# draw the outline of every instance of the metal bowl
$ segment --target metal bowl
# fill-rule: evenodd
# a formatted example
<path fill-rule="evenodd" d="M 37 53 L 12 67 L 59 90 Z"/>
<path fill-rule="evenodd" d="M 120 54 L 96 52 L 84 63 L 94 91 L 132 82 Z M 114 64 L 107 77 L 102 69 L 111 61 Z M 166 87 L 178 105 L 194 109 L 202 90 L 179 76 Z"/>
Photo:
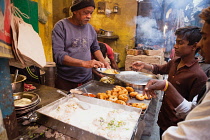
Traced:
<path fill-rule="evenodd" d="M 17 78 L 16 82 L 13 82 L 12 81 L 14 81 L 14 74 L 11 74 L 11 78 L 12 91 L 14 93 L 23 92 L 24 90 L 24 83 L 27 78 L 25 77 L 27 76 L 21 75 L 19 74 L 17 77 Z"/>
<path fill-rule="evenodd" d="M 22 98 L 23 96 L 23 92 L 16 92 L 18 93 L 13 93 L 13 96 L 14 100 L 17 100 Z"/>
<path fill-rule="evenodd" d="M 124 86 L 129 86 L 139 90 L 143 90 L 145 86 L 150 79 L 156 79 L 158 78 L 154 75 L 141 72 L 129 71 L 123 71 L 121 72 L 119 73 L 121 74 L 116 75 L 116 79 L 117 79 L 122 82 L 121 84 L 123 85 L 124 83 Z"/>
<path fill-rule="evenodd" d="M 97 68 L 96 71 L 106 76 L 108 76 L 112 78 L 114 78 L 116 77 L 114 76 L 119 74 L 112 74 L 104 73 L 105 70 L 107 70 L 107 68 Z M 119 73 L 121 72 L 117 70 L 114 71 L 117 71 Z"/>

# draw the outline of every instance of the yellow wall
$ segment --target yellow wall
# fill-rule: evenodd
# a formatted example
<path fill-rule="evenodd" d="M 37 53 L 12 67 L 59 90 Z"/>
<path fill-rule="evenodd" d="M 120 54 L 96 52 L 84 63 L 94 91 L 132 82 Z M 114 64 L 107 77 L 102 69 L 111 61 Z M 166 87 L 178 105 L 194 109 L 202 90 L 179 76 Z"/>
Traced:
<path fill-rule="evenodd" d="M 120 67 L 124 67 L 125 63 L 126 51 L 125 52 L 126 46 L 133 49 L 135 42 L 135 31 L 136 27 L 135 20 L 137 13 L 137 4 L 136 0 L 101 0 L 106 2 L 110 9 L 113 9 L 115 3 L 118 3 L 119 7 L 119 13 L 115 14 L 111 12 L 110 16 L 106 16 L 105 14 L 98 14 L 97 11 L 97 7 L 98 3 L 100 0 L 95 0 L 96 6 L 96 8 L 91 19 L 90 24 L 97 28 L 101 28 L 107 30 L 114 31 L 114 34 L 118 35 L 119 39 L 117 41 L 103 40 L 113 48 L 115 52 L 120 53 L 120 63 L 117 65 Z M 46 24 L 39 23 L 39 35 L 41 36 L 44 47 L 46 58 L 48 62 L 53 61 L 52 53 L 51 34 L 55 21 L 56 20 L 57 22 L 58 18 L 58 17 L 63 18 L 64 14 L 62 10 L 63 8 L 68 7 L 71 0 L 59 0 L 60 3 L 58 8 L 54 6 L 59 5 L 55 2 L 58 0 L 40 0 L 42 7 L 50 13 L 48 17 L 48 20 Z M 58 12 L 53 12 L 56 8 Z M 37 1 L 39 0 L 34 0 Z"/>
<path fill-rule="evenodd" d="M 126 46 L 128 46 L 128 48 L 134 48 L 135 40 L 136 27 L 135 20 L 137 13 L 137 1 L 135 0 L 95 0 L 96 8 L 93 14 L 91 19 L 90 24 L 97 28 L 113 31 L 113 33 L 119 36 L 119 38 L 117 41 L 103 40 L 113 48 L 115 52 L 120 53 L 120 63 L 117 65 L 120 67 L 124 67 L 125 63 L 126 51 Z M 97 6 L 99 1 L 102 2 L 100 1 L 106 2 L 107 6 L 111 9 L 113 9 L 115 3 L 118 3 L 119 7 L 119 13 L 115 14 L 116 13 L 111 13 L 109 17 L 104 14 L 98 14 L 97 11 Z"/>
<path fill-rule="evenodd" d="M 52 0 L 40 0 L 41 4 L 43 9 L 47 10 L 49 13 L 48 18 L 46 24 L 43 24 L 39 22 L 39 34 L 42 40 L 42 41 L 44 48 L 45 53 L 47 62 L 51 62 L 53 61 L 52 52 L 52 45 L 51 34 L 53 26 L 52 21 L 53 14 L 52 11 Z"/>

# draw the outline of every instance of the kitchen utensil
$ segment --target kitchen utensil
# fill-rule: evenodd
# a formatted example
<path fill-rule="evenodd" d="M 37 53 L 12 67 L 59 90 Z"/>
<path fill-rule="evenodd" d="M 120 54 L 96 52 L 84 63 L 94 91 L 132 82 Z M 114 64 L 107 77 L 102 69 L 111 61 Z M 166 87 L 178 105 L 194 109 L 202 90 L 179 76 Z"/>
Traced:
<path fill-rule="evenodd" d="M 107 68 L 97 68 L 96 71 L 104 75 L 108 76 L 112 78 L 114 78 L 116 77 L 114 76 L 118 74 L 112 74 L 105 73 L 103 72 L 107 70 Z M 120 73 L 120 71 L 116 70 L 115 71 L 116 73 Z"/>
<path fill-rule="evenodd" d="M 11 80 L 12 84 L 11 82 L 12 87 L 12 91 L 13 93 L 22 92 L 24 91 L 24 83 L 27 78 L 26 76 L 18 74 L 17 77 L 16 82 L 13 82 L 15 77 L 15 74 L 11 74 Z"/>
<path fill-rule="evenodd" d="M 137 89 L 142 90 L 143 90 L 145 86 L 150 79 L 154 79 L 158 78 L 154 75 L 149 74 L 141 72 L 129 71 L 122 71 L 124 72 L 120 72 L 120 74 L 118 74 L 114 77 L 117 77 L 115 78 L 122 82 L 126 84 L 126 86 L 130 86 Z"/>
<path fill-rule="evenodd" d="M 17 79 L 19 70 L 17 68 L 15 71 L 14 79 L 13 83 L 15 83 Z"/>
<path fill-rule="evenodd" d="M 79 101 L 77 98 L 73 98 L 76 103 L 78 103 L 78 104 L 81 108 L 85 110 L 90 109 L 90 105 L 84 102 Z M 61 90 L 57 90 L 57 92 L 67 97 L 68 95 L 62 91 Z"/>

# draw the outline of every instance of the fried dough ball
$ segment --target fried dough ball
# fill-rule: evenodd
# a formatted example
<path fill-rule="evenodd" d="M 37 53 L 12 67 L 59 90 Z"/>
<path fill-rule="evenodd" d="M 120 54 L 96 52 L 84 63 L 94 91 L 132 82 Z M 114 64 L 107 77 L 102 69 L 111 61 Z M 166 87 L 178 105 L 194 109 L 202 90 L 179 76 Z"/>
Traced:
<path fill-rule="evenodd" d="M 108 100 L 114 102 L 118 100 L 119 99 L 115 96 L 110 96 Z"/>
<path fill-rule="evenodd" d="M 144 103 L 132 103 L 133 108 L 134 107 L 141 108 L 143 110 L 145 110 L 147 107 L 148 106 Z"/>
<path fill-rule="evenodd" d="M 134 92 L 134 89 L 131 87 L 126 87 L 127 91 L 130 92 Z"/>
<path fill-rule="evenodd" d="M 132 97 L 136 97 L 137 94 L 138 96 L 138 92 L 131 92 L 128 94 Z"/>
<path fill-rule="evenodd" d="M 126 103 L 125 102 L 121 100 L 117 100 L 117 101 L 114 102 L 116 103 L 126 105 Z"/>
<path fill-rule="evenodd" d="M 147 106 L 145 103 L 139 103 L 139 105 L 142 110 L 146 110 Z"/>
<path fill-rule="evenodd" d="M 118 92 L 114 91 L 112 91 L 111 95 L 114 96 L 118 97 Z"/>
<path fill-rule="evenodd" d="M 124 90 L 120 90 L 118 93 L 119 95 L 126 94 L 127 96 L 128 92 L 126 89 L 122 89 Z"/>
<path fill-rule="evenodd" d="M 97 93 L 97 98 L 105 100 L 109 97 L 106 93 Z"/>
<path fill-rule="evenodd" d="M 146 100 L 150 100 L 152 97 L 153 96 L 149 95 L 145 94 L 144 97 Z"/>
<path fill-rule="evenodd" d="M 127 102 L 129 98 L 126 94 L 121 94 L 123 95 L 119 95 L 118 98 L 120 100 L 124 100 L 122 101 Z"/>
<path fill-rule="evenodd" d="M 144 98 L 143 94 L 138 94 L 137 96 L 136 94 L 136 99 L 140 100 L 144 100 Z"/>
<path fill-rule="evenodd" d="M 112 90 L 107 90 L 106 93 L 108 95 L 112 95 Z"/>

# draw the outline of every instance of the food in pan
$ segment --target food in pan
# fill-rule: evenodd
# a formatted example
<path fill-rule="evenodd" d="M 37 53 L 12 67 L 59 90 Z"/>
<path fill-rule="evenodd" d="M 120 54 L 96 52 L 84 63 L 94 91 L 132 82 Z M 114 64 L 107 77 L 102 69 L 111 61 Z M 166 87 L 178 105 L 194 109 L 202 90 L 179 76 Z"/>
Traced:
<path fill-rule="evenodd" d="M 100 80 L 100 82 L 101 82 L 109 84 L 114 84 L 115 82 L 115 80 L 113 78 L 105 76 L 106 77 L 102 77 Z"/>
<path fill-rule="evenodd" d="M 136 125 L 140 116 L 140 112 L 128 111 L 121 109 L 115 109 L 101 106 L 87 103 L 91 106 L 90 109 L 86 110 L 81 109 L 75 100 L 71 99 L 69 99 L 69 100 L 65 102 L 58 105 L 58 107 L 49 111 L 45 111 L 44 114 L 45 114 L 60 121 L 71 125 L 87 131 L 91 133 L 105 137 L 106 139 L 113 140 L 130 140 L 134 131 Z"/>
<path fill-rule="evenodd" d="M 130 92 L 134 92 L 134 89 L 131 87 L 126 87 L 127 91 Z"/>
<path fill-rule="evenodd" d="M 138 96 L 138 92 L 131 92 L 130 91 L 129 96 L 135 98 L 136 96 L 137 94 Z"/>
<path fill-rule="evenodd" d="M 32 102 L 30 99 L 26 98 L 22 98 L 14 101 L 14 106 L 25 106 L 31 104 Z"/>
<path fill-rule="evenodd" d="M 119 101 L 120 100 L 124 100 L 122 101 L 127 102 L 129 99 L 127 95 L 126 94 L 122 94 L 118 96 Z"/>
<path fill-rule="evenodd" d="M 109 96 L 108 100 L 114 102 L 118 100 L 119 99 L 115 96 L 111 96 L 113 95 Z"/>
<path fill-rule="evenodd" d="M 146 110 L 147 106 L 145 103 L 132 103 L 133 108 L 134 107 L 141 108 L 142 110 Z"/>
<path fill-rule="evenodd" d="M 152 96 L 148 96 L 146 95 L 140 94 L 137 92 L 131 87 L 124 87 L 120 86 L 116 86 L 111 90 L 107 90 L 106 93 L 99 93 L 97 94 L 97 98 L 109 101 L 116 103 L 130 106 L 140 108 L 143 110 L 145 110 L 147 107 L 148 106 L 144 103 L 127 103 L 129 100 L 129 96 L 137 99 L 138 100 L 142 101 L 146 99 L 151 99 Z"/>
<path fill-rule="evenodd" d="M 103 73 L 110 74 L 118 74 L 120 73 L 116 70 L 112 69 L 105 69 L 107 70 L 103 71 Z"/>
<path fill-rule="evenodd" d="M 141 100 L 141 101 L 145 99 L 143 98 L 145 98 L 143 94 L 138 94 L 137 96 L 136 94 L 136 99 Z"/>
<path fill-rule="evenodd" d="M 150 100 L 152 97 L 153 96 L 149 95 L 145 94 L 144 96 L 146 100 Z"/>
<path fill-rule="evenodd" d="M 97 98 L 105 100 L 108 99 L 109 96 L 105 93 L 97 93 L 96 97 L 97 95 Z"/>
<path fill-rule="evenodd" d="M 122 104 L 122 105 L 126 105 L 125 101 L 121 100 L 117 100 L 116 102 L 115 100 L 115 103 Z"/>
<path fill-rule="evenodd" d="M 149 100 L 153 97 L 150 95 L 148 95 L 144 94 L 146 95 L 141 94 L 137 94 L 139 95 L 136 95 L 136 99 L 141 100 L 141 101 L 145 99 L 148 100 Z"/>

